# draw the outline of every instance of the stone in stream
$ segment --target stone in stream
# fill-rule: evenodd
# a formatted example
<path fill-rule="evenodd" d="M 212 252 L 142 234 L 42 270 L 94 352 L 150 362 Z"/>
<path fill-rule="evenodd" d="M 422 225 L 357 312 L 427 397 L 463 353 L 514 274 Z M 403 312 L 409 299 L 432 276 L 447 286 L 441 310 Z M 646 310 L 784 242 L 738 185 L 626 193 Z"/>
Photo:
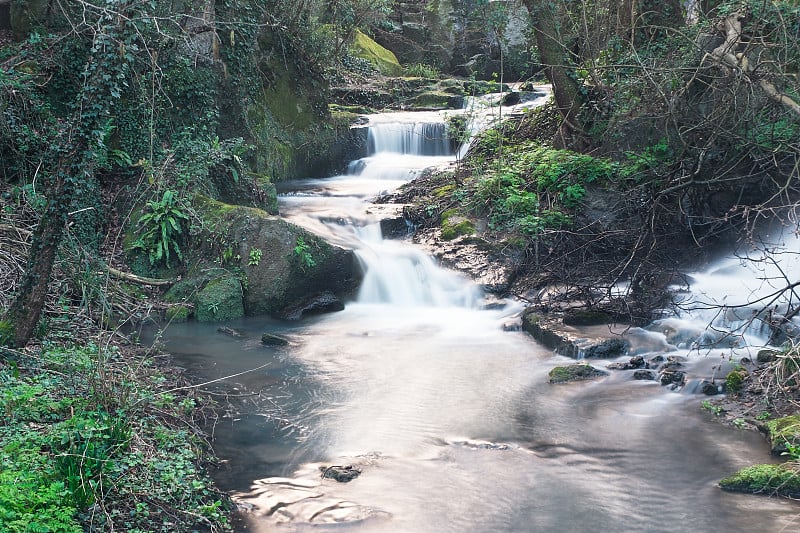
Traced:
<path fill-rule="evenodd" d="M 216 331 L 222 334 L 234 338 L 243 338 L 244 336 L 242 333 L 235 329 L 230 327 L 219 327 Z"/>
<path fill-rule="evenodd" d="M 267 333 L 263 333 L 261 339 L 261 344 L 268 346 L 284 346 L 289 344 L 289 341 L 285 338 L 281 336 L 275 334 Z"/>
<path fill-rule="evenodd" d="M 655 380 L 657 376 L 653 370 L 645 369 L 638 369 L 633 374 L 633 380 Z"/>
<path fill-rule="evenodd" d="M 340 465 L 334 465 L 330 466 L 320 466 L 319 468 L 322 473 L 321 477 L 324 478 L 334 479 L 338 482 L 345 483 L 354 479 L 360 475 L 361 471 L 357 469 L 352 465 L 338 466 Z"/>
<path fill-rule="evenodd" d="M 604 341 L 599 344 L 592 346 L 585 350 L 584 355 L 585 358 L 604 358 L 606 359 L 621 356 L 630 348 L 630 344 L 628 340 L 617 338 L 612 338 Z"/>
<path fill-rule="evenodd" d="M 607 367 L 608 369 L 617 370 L 626 370 L 639 369 L 647 366 L 642 356 L 636 356 L 631 358 L 628 362 L 618 362 L 610 363 Z"/>
<path fill-rule="evenodd" d="M 550 383 L 564 383 L 574 381 L 591 379 L 597 377 L 608 375 L 605 371 L 595 368 L 587 364 L 573 364 L 571 365 L 555 367 L 548 374 Z"/>
<path fill-rule="evenodd" d="M 701 392 L 706 395 L 710 396 L 719 394 L 719 387 L 713 383 L 707 381 L 703 381 L 701 388 Z"/>

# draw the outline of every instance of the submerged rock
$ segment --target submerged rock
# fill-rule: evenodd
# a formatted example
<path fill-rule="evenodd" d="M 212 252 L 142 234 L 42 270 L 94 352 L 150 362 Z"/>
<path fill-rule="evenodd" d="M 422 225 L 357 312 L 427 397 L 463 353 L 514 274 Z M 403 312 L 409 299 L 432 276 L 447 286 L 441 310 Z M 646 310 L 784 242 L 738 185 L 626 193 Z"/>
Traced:
<path fill-rule="evenodd" d="M 357 478 L 361 474 L 361 470 L 359 470 L 352 465 L 338 466 L 340 465 L 334 465 L 332 466 L 322 466 L 319 468 L 322 473 L 321 477 L 326 478 L 333 479 L 338 482 L 345 483 Z"/>
<path fill-rule="evenodd" d="M 264 333 L 261 338 L 261 344 L 269 346 L 284 346 L 289 344 L 289 341 L 285 338 L 275 334 L 268 333 Z"/>
<path fill-rule="evenodd" d="M 572 381 L 585 380 L 608 375 L 605 371 L 598 369 L 588 364 L 574 364 L 572 365 L 555 367 L 548 374 L 550 383 L 563 383 Z"/>
<path fill-rule="evenodd" d="M 230 327 L 218 327 L 217 332 L 230 337 L 235 338 L 243 338 L 244 336 L 242 333 L 235 329 Z"/>

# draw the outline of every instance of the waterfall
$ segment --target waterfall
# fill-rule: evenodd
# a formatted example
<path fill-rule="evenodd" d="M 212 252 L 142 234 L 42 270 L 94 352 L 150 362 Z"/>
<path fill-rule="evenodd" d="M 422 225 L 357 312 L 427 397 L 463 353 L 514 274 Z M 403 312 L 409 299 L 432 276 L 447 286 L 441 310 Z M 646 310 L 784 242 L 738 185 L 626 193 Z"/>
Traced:
<path fill-rule="evenodd" d="M 386 152 L 398 154 L 422 156 L 446 156 L 452 153 L 446 125 L 442 122 L 415 122 L 407 123 L 396 122 L 392 123 L 380 123 L 369 126 L 368 133 L 368 150 L 370 154 L 377 154 Z"/>

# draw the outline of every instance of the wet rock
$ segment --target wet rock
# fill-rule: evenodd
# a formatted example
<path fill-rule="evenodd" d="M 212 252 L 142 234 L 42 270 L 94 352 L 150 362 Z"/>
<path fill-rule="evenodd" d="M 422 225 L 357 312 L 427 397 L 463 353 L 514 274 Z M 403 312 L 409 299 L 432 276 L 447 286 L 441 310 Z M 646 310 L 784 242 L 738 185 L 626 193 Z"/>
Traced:
<path fill-rule="evenodd" d="M 322 473 L 321 477 L 324 478 L 333 479 L 338 482 L 345 483 L 357 478 L 362 472 L 352 465 L 338 466 L 340 465 L 334 465 L 332 466 L 321 466 L 320 469 Z"/>
<path fill-rule="evenodd" d="M 606 312 L 593 310 L 579 309 L 565 311 L 562 321 L 565 325 L 582 326 L 586 326 L 607 324 L 613 322 L 612 316 Z"/>
<path fill-rule="evenodd" d="M 619 338 L 612 338 L 604 341 L 599 344 L 590 347 L 584 351 L 584 356 L 587 358 L 597 358 L 604 359 L 616 357 L 624 354 L 629 348 L 630 344 L 627 340 Z"/>
<path fill-rule="evenodd" d="M 767 421 L 758 425 L 758 429 L 765 434 L 772 447 L 771 454 L 781 456 L 788 451 L 788 445 L 796 447 L 800 446 L 800 415 L 793 415 Z"/>
<path fill-rule="evenodd" d="M 620 362 L 610 363 L 607 367 L 608 369 L 619 370 L 627 370 L 638 369 L 642 368 L 646 366 L 643 356 L 636 356 L 631 358 L 628 362 Z"/>
<path fill-rule="evenodd" d="M 242 317 L 244 313 L 241 282 L 236 276 L 222 276 L 208 282 L 202 290 L 195 297 L 195 316 L 198 321 L 203 322 L 226 321 Z"/>
<path fill-rule="evenodd" d="M 562 383 L 574 381 L 585 380 L 608 375 L 605 371 L 595 368 L 587 364 L 574 364 L 572 365 L 555 367 L 548 374 L 550 383 Z"/>
<path fill-rule="evenodd" d="M 261 338 L 261 344 L 268 346 L 284 346 L 289 344 L 289 341 L 285 338 L 275 334 L 268 333 L 264 333 Z"/>
<path fill-rule="evenodd" d="M 720 393 L 719 387 L 713 383 L 706 381 L 704 381 L 701 385 L 700 391 L 701 389 L 702 394 L 710 396 L 716 395 Z"/>
<path fill-rule="evenodd" d="M 774 350 L 764 349 L 758 352 L 757 357 L 757 363 L 768 363 L 773 362 L 777 360 L 777 355 L 780 353 Z"/>
<path fill-rule="evenodd" d="M 244 336 L 242 333 L 235 329 L 230 327 L 218 327 L 217 332 L 230 337 L 235 338 L 243 338 Z"/>
<path fill-rule="evenodd" d="M 331 292 L 324 292 L 309 297 L 296 304 L 284 310 L 279 316 L 287 320 L 297 320 L 304 316 L 332 312 L 342 311 L 344 308 L 344 303 L 340 300 Z"/>
<path fill-rule="evenodd" d="M 670 385 L 675 385 L 680 386 L 684 385 L 686 373 L 682 371 L 671 369 L 667 369 L 661 372 L 660 379 L 660 383 L 665 386 Z"/>
<path fill-rule="evenodd" d="M 655 380 L 657 376 L 655 372 L 651 370 L 645 369 L 638 369 L 633 374 L 633 380 Z"/>
<path fill-rule="evenodd" d="M 409 227 L 405 219 L 401 216 L 396 218 L 387 218 L 380 221 L 381 232 L 384 239 L 401 239 L 405 237 L 409 234 Z"/>

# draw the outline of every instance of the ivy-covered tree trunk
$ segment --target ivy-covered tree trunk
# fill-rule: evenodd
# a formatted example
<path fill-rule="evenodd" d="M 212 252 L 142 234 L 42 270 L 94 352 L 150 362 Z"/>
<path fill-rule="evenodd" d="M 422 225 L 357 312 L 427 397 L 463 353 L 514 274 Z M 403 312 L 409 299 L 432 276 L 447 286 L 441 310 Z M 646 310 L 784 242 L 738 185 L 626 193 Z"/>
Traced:
<path fill-rule="evenodd" d="M 45 304 L 54 264 L 69 220 L 69 214 L 76 192 L 88 181 L 95 180 L 94 167 L 98 152 L 103 149 L 103 126 L 108 123 L 133 56 L 126 49 L 136 37 L 136 32 L 124 32 L 130 19 L 124 13 L 130 6 L 130 0 L 109 0 L 103 8 L 80 1 L 82 23 L 72 25 L 76 32 L 81 28 L 92 35 L 91 50 L 83 70 L 84 80 L 83 85 L 75 100 L 72 113 L 68 121 L 63 122 L 59 135 L 53 137 L 59 144 L 51 148 L 53 168 L 48 170 L 47 203 L 46 209 L 35 230 L 25 273 L 16 296 L 5 317 L 13 326 L 15 347 L 24 347 L 33 335 Z"/>
<path fill-rule="evenodd" d="M 545 68 L 546 74 L 553 87 L 554 100 L 563 119 L 560 131 L 560 138 L 555 141 L 563 147 L 582 145 L 583 129 L 580 123 L 579 113 L 584 100 L 581 86 L 575 74 L 575 70 L 569 57 L 569 50 L 562 37 L 560 29 L 561 11 L 561 3 L 545 0 L 523 0 L 532 18 L 534 30 L 541 61 Z"/>

